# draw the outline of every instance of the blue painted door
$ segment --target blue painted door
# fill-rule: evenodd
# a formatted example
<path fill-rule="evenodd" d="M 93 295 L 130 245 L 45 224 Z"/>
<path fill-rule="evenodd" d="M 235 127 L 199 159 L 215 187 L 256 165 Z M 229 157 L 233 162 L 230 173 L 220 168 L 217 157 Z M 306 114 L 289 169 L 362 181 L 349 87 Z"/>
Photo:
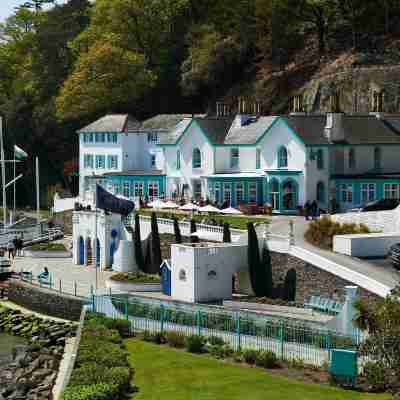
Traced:
<path fill-rule="evenodd" d="M 98 267 L 100 264 L 100 243 L 99 239 L 97 239 L 96 244 L 96 261 Z"/>
<path fill-rule="evenodd" d="M 79 240 L 79 246 L 78 250 L 79 252 L 78 257 L 78 261 L 79 265 L 84 265 L 84 241 L 82 237 L 80 237 Z"/>
<path fill-rule="evenodd" d="M 110 251 L 110 262 L 111 268 L 114 262 L 114 254 L 116 249 L 116 245 L 114 240 L 111 244 Z"/>
<path fill-rule="evenodd" d="M 161 280 L 162 290 L 163 294 L 170 296 L 171 296 L 171 272 L 168 267 L 164 264 L 162 267 L 161 276 Z"/>

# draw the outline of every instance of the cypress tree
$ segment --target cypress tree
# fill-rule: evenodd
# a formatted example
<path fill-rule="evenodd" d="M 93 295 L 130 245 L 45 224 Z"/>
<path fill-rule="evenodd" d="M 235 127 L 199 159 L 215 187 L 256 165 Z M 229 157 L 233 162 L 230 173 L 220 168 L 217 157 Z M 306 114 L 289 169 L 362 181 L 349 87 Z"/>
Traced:
<path fill-rule="evenodd" d="M 262 267 L 264 268 L 265 274 L 265 295 L 270 298 L 272 298 L 273 294 L 273 285 L 272 266 L 271 257 L 269 249 L 266 243 L 263 247 L 262 254 Z"/>
<path fill-rule="evenodd" d="M 175 238 L 176 243 L 178 244 L 182 243 L 182 239 L 180 229 L 178 220 L 175 217 L 173 221 L 174 226 L 174 230 Z"/>
<path fill-rule="evenodd" d="M 196 223 L 194 219 L 191 219 L 190 222 L 190 234 L 197 232 L 197 230 Z M 190 242 L 193 243 L 198 243 L 199 241 L 199 240 L 198 236 L 192 236 L 191 234 L 190 239 Z"/>
<path fill-rule="evenodd" d="M 143 271 L 144 271 L 145 266 L 144 262 L 142 246 L 141 242 L 140 223 L 139 214 L 135 214 L 135 222 L 134 239 L 135 257 L 136 263 L 139 269 Z"/>
<path fill-rule="evenodd" d="M 257 297 L 265 296 L 265 284 L 263 281 L 262 276 L 260 276 L 260 272 L 262 272 L 260 257 L 258 241 L 257 235 L 254 227 L 253 223 L 249 222 L 247 226 L 248 230 L 248 262 L 250 278 L 252 288 L 254 292 Z"/>
<path fill-rule="evenodd" d="M 296 298 L 296 289 L 297 277 L 296 270 L 294 269 L 290 269 L 285 276 L 284 285 L 285 300 L 292 302 L 294 302 Z"/>
<path fill-rule="evenodd" d="M 226 243 L 231 243 L 231 234 L 230 227 L 229 223 L 224 223 L 223 230 L 223 242 Z"/>
<path fill-rule="evenodd" d="M 151 218 L 151 229 L 152 233 L 151 238 L 151 273 L 160 273 L 160 267 L 162 262 L 161 247 L 160 239 L 156 214 L 153 211 Z"/>

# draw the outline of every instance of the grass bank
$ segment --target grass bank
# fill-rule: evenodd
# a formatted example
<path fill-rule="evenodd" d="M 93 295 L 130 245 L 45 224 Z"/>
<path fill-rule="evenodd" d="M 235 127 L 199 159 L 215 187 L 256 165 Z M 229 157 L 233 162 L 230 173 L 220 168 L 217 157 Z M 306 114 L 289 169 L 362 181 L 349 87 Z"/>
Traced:
<path fill-rule="evenodd" d="M 295 398 L 299 400 L 390 400 L 392 396 L 384 395 L 370 395 L 291 380 L 283 377 L 272 375 L 260 369 L 234 365 L 226 362 L 212 359 L 206 356 L 200 356 L 145 342 L 134 339 L 124 341 L 128 354 L 128 359 L 130 366 L 135 368 L 135 377 L 134 382 L 140 391 L 130 399 L 135 400 L 239 400 L 247 399 L 256 400 L 277 400 Z"/>
<path fill-rule="evenodd" d="M 231 228 L 238 229 L 246 230 L 249 222 L 260 224 L 263 223 L 269 223 L 270 221 L 268 218 L 260 216 L 260 217 L 236 216 L 226 216 L 218 214 L 206 215 L 194 214 L 193 218 L 197 223 L 201 223 L 205 220 L 214 220 L 218 225 L 222 225 L 227 222 Z M 175 218 L 179 220 L 186 219 L 190 219 L 193 217 L 189 214 L 177 213 L 166 212 L 161 211 L 156 213 L 158 217 L 163 218 L 171 219 Z M 142 209 L 137 212 L 141 215 L 151 216 L 153 210 Z"/>

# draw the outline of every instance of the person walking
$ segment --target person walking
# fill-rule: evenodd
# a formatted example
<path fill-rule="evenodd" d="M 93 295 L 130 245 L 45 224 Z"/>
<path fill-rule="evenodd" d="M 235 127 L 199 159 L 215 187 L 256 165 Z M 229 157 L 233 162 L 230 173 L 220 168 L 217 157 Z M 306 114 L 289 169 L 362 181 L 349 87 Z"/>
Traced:
<path fill-rule="evenodd" d="M 304 206 L 304 210 L 305 220 L 308 221 L 310 217 L 310 212 L 311 206 L 309 201 L 307 199 L 307 201 Z"/>
<path fill-rule="evenodd" d="M 10 240 L 7 245 L 8 255 L 8 257 L 10 260 L 15 257 L 12 256 L 14 256 L 14 252 L 15 248 L 12 240 Z"/>

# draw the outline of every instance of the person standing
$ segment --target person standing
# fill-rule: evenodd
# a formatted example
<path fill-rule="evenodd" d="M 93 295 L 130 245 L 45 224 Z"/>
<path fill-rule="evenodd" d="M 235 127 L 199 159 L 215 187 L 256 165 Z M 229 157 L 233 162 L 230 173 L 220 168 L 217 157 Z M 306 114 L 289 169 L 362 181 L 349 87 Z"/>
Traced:
<path fill-rule="evenodd" d="M 310 216 L 310 208 L 311 206 L 309 201 L 307 199 L 307 201 L 304 206 L 304 213 L 306 221 L 308 221 Z"/>
<path fill-rule="evenodd" d="M 14 254 L 14 250 L 15 248 L 12 240 L 10 240 L 7 245 L 8 254 L 8 258 L 11 260 L 13 258 Z"/>
<path fill-rule="evenodd" d="M 312 217 L 313 220 L 317 218 L 318 214 L 318 205 L 316 201 L 314 200 L 311 205 L 311 209 Z"/>

